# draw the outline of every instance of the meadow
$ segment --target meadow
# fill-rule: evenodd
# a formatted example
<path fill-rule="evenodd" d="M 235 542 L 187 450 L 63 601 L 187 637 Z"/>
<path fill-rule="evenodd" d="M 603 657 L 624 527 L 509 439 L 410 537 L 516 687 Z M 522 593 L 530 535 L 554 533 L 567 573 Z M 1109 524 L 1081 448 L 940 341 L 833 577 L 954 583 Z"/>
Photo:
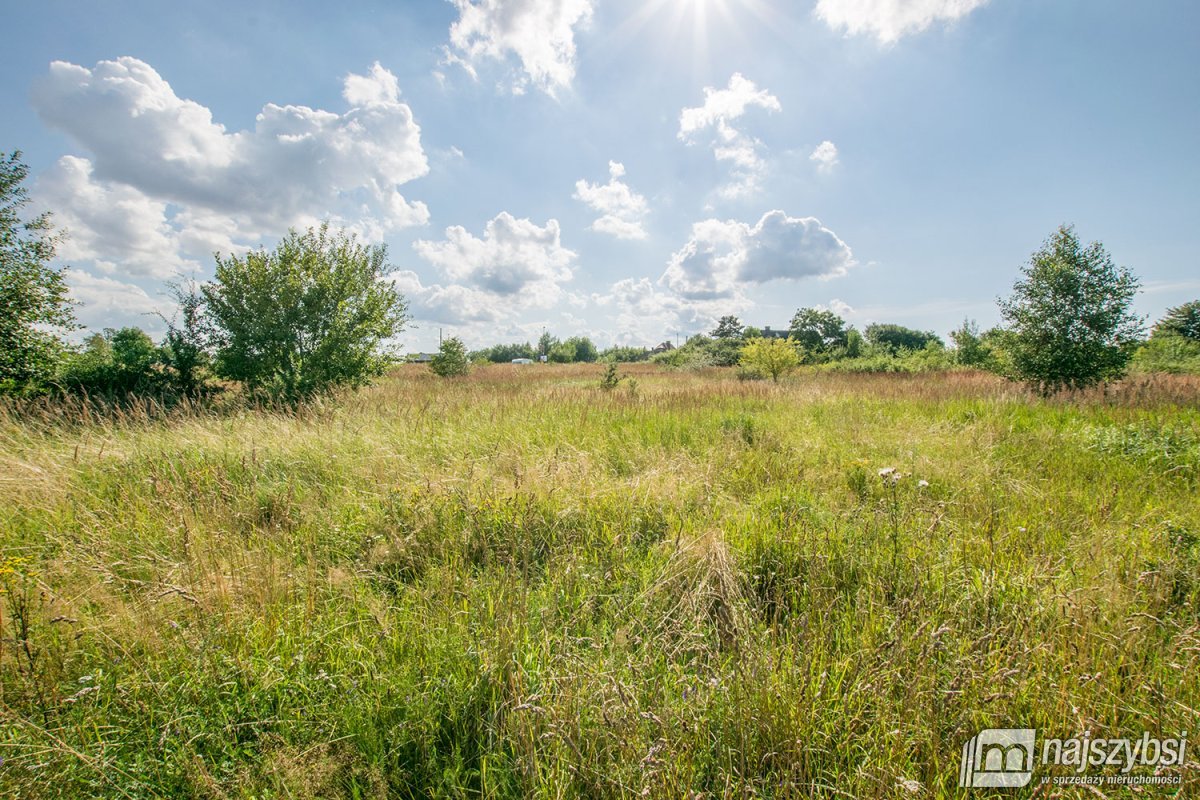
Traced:
<path fill-rule="evenodd" d="M 779 383 L 736 380 L 731 370 L 671 371 L 638 364 L 614 390 L 600 389 L 601 366 L 499 366 L 445 381 L 416 366 L 401 367 L 375 386 L 287 413 L 260 409 L 102 409 L 82 401 L 0 408 L 0 796 L 15 798 L 619 798 L 1079 796 L 1045 786 L 1019 791 L 957 789 L 961 746 L 982 728 L 1029 727 L 1065 736 L 1194 736 L 1178 787 L 1137 791 L 1138 796 L 1190 796 L 1200 787 L 1200 377 L 1158 376 L 1046 400 L 984 372 L 863 375 L 801 372 Z"/>

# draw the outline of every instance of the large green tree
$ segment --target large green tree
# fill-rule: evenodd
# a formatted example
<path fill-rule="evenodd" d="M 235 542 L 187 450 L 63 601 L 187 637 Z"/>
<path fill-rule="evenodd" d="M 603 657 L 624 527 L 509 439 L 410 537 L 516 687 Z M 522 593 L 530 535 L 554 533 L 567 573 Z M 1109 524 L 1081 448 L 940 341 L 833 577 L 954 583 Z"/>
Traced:
<path fill-rule="evenodd" d="M 391 363 L 385 342 L 400 332 L 408 318 L 404 300 L 384 277 L 388 270 L 384 245 L 367 246 L 343 231 L 331 232 L 327 224 L 301 232 L 291 230 L 272 252 L 261 249 L 239 256 L 217 257 L 216 278 L 201 288 L 216 347 L 216 369 L 221 376 L 240 381 L 253 393 L 294 402 L 338 386 L 363 384 Z"/>
<path fill-rule="evenodd" d="M 51 266 L 57 243 L 48 212 L 28 218 L 24 213 L 29 199 L 23 183 L 29 174 L 18 150 L 0 158 L 0 391 L 19 391 L 38 387 L 53 376 L 64 348 L 56 332 L 76 327 L 63 270 Z"/>
<path fill-rule="evenodd" d="M 1071 226 L 1062 226 L 1044 242 L 1022 269 L 1011 297 L 998 304 L 1008 329 L 1004 340 L 1006 368 L 1012 378 L 1032 384 L 1044 394 L 1065 388 L 1078 388 L 1119 377 L 1125 370 L 1142 329 L 1142 322 L 1130 309 L 1140 283 L 1129 269 L 1117 266 L 1099 241 L 1083 246 Z"/>
<path fill-rule="evenodd" d="M 845 347 L 847 343 L 847 329 L 844 319 L 832 311 L 813 308 L 800 308 L 790 322 L 790 337 L 811 353 L 824 354 L 836 348 Z"/>

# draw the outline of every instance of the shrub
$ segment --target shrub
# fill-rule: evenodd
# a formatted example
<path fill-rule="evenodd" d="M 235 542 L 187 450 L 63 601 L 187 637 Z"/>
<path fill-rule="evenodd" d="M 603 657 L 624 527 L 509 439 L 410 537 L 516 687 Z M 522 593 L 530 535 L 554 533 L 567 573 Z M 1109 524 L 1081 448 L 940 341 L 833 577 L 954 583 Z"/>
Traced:
<path fill-rule="evenodd" d="M 1185 373 L 1200 374 L 1200 341 L 1196 341 L 1172 334 L 1161 334 L 1157 333 L 1138 349 L 1132 360 L 1132 365 L 1137 369 L 1144 372 L 1159 372 L 1181 374 Z"/>
<path fill-rule="evenodd" d="M 382 372 L 391 360 L 382 343 L 401 332 L 407 319 L 406 306 L 393 284 L 382 279 L 389 270 L 384 245 L 365 246 L 343 231 L 331 233 L 327 224 L 300 234 L 292 229 L 273 251 L 255 250 L 243 256 L 217 257 L 216 278 L 201 289 L 214 332 L 217 371 L 221 376 L 242 382 L 253 394 L 265 394 L 273 399 L 294 402 L 341 385 L 361 385 Z"/>
<path fill-rule="evenodd" d="M 467 375 L 469 371 L 469 362 L 465 345 L 459 337 L 448 337 L 442 341 L 438 352 L 430 362 L 430 368 L 436 374 L 442 377 L 455 377 Z"/>
<path fill-rule="evenodd" d="M 162 352 L 145 332 L 135 326 L 118 330 L 108 329 L 89 338 L 83 351 L 67 357 L 59 379 L 64 389 L 118 399 L 133 395 L 160 393 L 165 387 Z"/>
<path fill-rule="evenodd" d="M 942 345 L 941 339 L 931 331 L 920 331 L 893 324 L 871 324 L 865 330 L 866 339 L 873 345 L 894 352 L 901 350 L 920 350 L 933 341 Z"/>
<path fill-rule="evenodd" d="M 751 340 L 742 348 L 741 363 L 747 368 L 769 377 L 776 382 L 783 376 L 797 368 L 801 360 L 796 348 L 790 340 L 758 338 Z"/>

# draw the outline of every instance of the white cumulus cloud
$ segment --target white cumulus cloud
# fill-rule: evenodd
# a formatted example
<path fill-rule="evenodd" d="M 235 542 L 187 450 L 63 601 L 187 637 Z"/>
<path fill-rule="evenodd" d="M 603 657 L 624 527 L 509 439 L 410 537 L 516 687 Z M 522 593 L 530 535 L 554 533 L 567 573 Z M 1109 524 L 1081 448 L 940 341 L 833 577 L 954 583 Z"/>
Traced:
<path fill-rule="evenodd" d="M 645 197 L 634 191 L 625 183 L 620 180 L 625 174 L 625 168 L 620 162 L 609 161 L 610 181 L 606 184 L 594 184 L 582 179 L 577 182 L 574 197 L 602 215 L 590 226 L 594 230 L 623 239 L 644 239 L 647 235 L 642 222 L 649 209 Z"/>
<path fill-rule="evenodd" d="M 37 180 L 36 191 L 39 203 L 54 211 L 54 224 L 67 235 L 58 250 L 58 257 L 67 262 L 92 261 L 101 272 L 120 271 L 131 276 L 167 278 L 197 265 L 188 263 L 183 254 L 178 232 L 168 221 L 166 202 L 151 198 L 135 188 L 117 183 L 94 182 L 92 164 L 86 159 L 65 155 Z"/>
<path fill-rule="evenodd" d="M 817 165 L 818 171 L 826 173 L 830 172 L 839 164 L 839 157 L 837 148 L 833 142 L 827 140 L 820 143 L 809 156 L 810 160 L 814 161 Z"/>
<path fill-rule="evenodd" d="M 721 189 L 721 196 L 732 198 L 748 196 L 757 190 L 765 168 L 762 143 L 738 128 L 734 123 L 750 109 L 755 107 L 771 111 L 780 111 L 782 106 L 776 97 L 739 73 L 734 73 L 725 89 L 704 87 L 705 102 L 700 106 L 682 109 L 678 138 L 688 143 L 695 142 L 705 131 L 711 131 L 711 143 L 715 159 L 731 163 L 732 182 Z"/>
<path fill-rule="evenodd" d="M 425 283 L 419 274 L 410 270 L 394 274 L 399 289 L 409 299 L 411 312 L 417 320 L 466 327 L 514 322 L 520 313 L 531 308 L 547 309 L 564 302 L 572 303 L 578 300 L 562 287 L 572 279 L 576 253 L 562 246 L 559 223 L 552 218 L 543 226 L 502 212 L 486 224 L 482 238 L 475 236 L 460 226 L 447 227 L 443 241 L 417 240 L 412 246 L 420 257 L 438 270 L 441 282 Z"/>
<path fill-rule="evenodd" d="M 336 225 L 351 219 L 353 229 L 378 240 L 390 230 L 426 223 L 430 214 L 423 203 L 406 200 L 399 187 L 429 172 L 418 127 L 408 106 L 401 102 L 397 78 L 376 62 L 365 75 L 346 76 L 342 93 L 349 107 L 344 113 L 267 103 L 251 129 L 231 132 L 214 120 L 208 107 L 176 95 L 169 83 L 145 62 L 126 56 L 90 68 L 56 60 L 32 89 L 32 104 L 45 123 L 67 134 L 86 153 L 65 156 L 38 178 L 32 195 L 39 204 L 54 211 L 56 224 L 69 233 L 59 252 L 61 259 L 83 269 L 72 271 L 76 297 L 83 301 L 84 321 L 106 312 L 128 324 L 138 324 L 130 315 L 162 307 L 138 282 L 153 282 L 179 274 L 195 274 L 210 267 L 213 253 L 243 250 L 265 237 L 330 218 Z"/>
<path fill-rule="evenodd" d="M 137 326 L 155 335 L 162 334 L 164 326 L 160 314 L 170 318 L 172 303 L 165 296 L 153 297 L 142 287 L 110 276 L 96 275 L 86 270 L 68 269 L 65 274 L 72 298 L 80 303 L 78 315 L 79 321 L 92 330 Z"/>
<path fill-rule="evenodd" d="M 521 93 L 527 81 L 551 95 L 571 85 L 575 74 L 576 56 L 575 31 L 591 20 L 594 0 L 452 0 L 460 15 L 450 28 L 447 59 L 464 67 L 474 76 L 479 62 L 484 59 L 504 60 L 513 55 L 519 60 L 523 76 L 513 84 L 513 91 Z"/>
<path fill-rule="evenodd" d="M 850 35 L 866 34 L 875 36 L 881 43 L 892 43 L 907 35 L 924 31 L 936 22 L 954 22 L 986 4 L 989 0 L 819 0 L 813 13 L 834 29 L 843 29 Z"/>
<path fill-rule="evenodd" d="M 815 218 L 794 218 L 777 209 L 766 214 L 753 226 L 739 221 L 710 219 L 693 224 L 692 237 L 680 250 L 673 254 L 660 282 L 685 299 L 698 300 L 730 299 L 738 297 L 744 285 L 808 277 L 828 278 L 844 274 L 855 263 L 851 249 L 832 231 Z"/>

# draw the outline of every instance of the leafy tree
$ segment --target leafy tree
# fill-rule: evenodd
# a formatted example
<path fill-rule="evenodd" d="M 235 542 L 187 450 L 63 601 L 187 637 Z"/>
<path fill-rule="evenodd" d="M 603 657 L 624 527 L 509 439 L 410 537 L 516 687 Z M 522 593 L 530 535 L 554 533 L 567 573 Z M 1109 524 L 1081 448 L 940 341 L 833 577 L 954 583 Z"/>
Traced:
<path fill-rule="evenodd" d="M 744 327 L 738 317 L 731 315 L 720 317 L 714 330 L 710 332 L 710 336 L 715 339 L 722 340 L 741 340 L 744 332 Z"/>
<path fill-rule="evenodd" d="M 571 337 L 562 344 L 574 348 L 574 356 L 573 361 L 581 363 L 592 363 L 598 360 L 599 355 L 598 350 L 593 342 L 587 337 Z"/>
<path fill-rule="evenodd" d="M 613 346 L 602 351 L 599 355 L 599 360 L 607 362 L 618 363 L 627 363 L 645 361 L 650 357 L 650 352 L 643 347 L 625 346 Z"/>
<path fill-rule="evenodd" d="M 1138 350 L 1131 362 L 1134 367 L 1145 372 L 1156 372 L 1200 374 L 1200 341 L 1191 340 L 1177 334 L 1171 333 L 1160 335 L 1156 333 L 1143 345 Z"/>
<path fill-rule="evenodd" d="M 557 342 L 551 349 L 548 354 L 548 361 L 552 363 L 573 363 L 575 359 L 575 349 L 573 345 L 569 345 L 564 342 Z"/>
<path fill-rule="evenodd" d="M 790 337 L 809 352 L 824 355 L 837 348 L 846 347 L 848 333 L 845 322 L 841 317 L 831 311 L 812 308 L 800 308 L 790 322 Z"/>
<path fill-rule="evenodd" d="M 469 362 L 465 345 L 460 338 L 452 336 L 444 339 L 440 344 L 439 351 L 430 362 L 430 368 L 436 374 L 442 377 L 455 377 L 468 375 L 469 369 Z"/>
<path fill-rule="evenodd" d="M 550 350 L 548 354 L 550 363 L 588 363 L 595 362 L 599 357 L 599 353 L 593 342 L 588 337 L 571 337 L 564 341 L 556 343 Z"/>
<path fill-rule="evenodd" d="M 744 366 L 761 374 L 769 376 L 776 382 L 783 376 L 797 368 L 800 363 L 800 356 L 792 342 L 788 340 L 760 337 L 748 341 L 742 349 L 741 362 Z"/>
<path fill-rule="evenodd" d="M 962 326 L 949 334 L 955 346 L 954 357 L 957 364 L 964 366 L 987 368 L 994 366 L 995 358 L 979 329 L 978 323 L 970 319 L 964 319 Z"/>
<path fill-rule="evenodd" d="M 531 344 L 527 343 L 500 344 L 471 353 L 471 360 L 476 361 L 480 360 L 495 363 L 510 363 L 513 359 L 522 358 L 533 359 L 537 356 Z"/>
<path fill-rule="evenodd" d="M 713 366 L 733 366 L 739 363 L 741 356 L 741 351 L 744 341 L 740 339 L 726 338 L 708 339 L 704 346 L 710 355 Z"/>
<path fill-rule="evenodd" d="M 51 267 L 58 239 L 53 233 L 50 214 L 44 213 L 29 219 L 23 218 L 23 211 L 29 200 L 26 189 L 22 184 L 28 175 L 28 168 L 20 159 L 22 154 L 18 151 L 0 157 L 0 391 L 23 391 L 37 389 L 52 377 L 65 350 L 60 337 L 53 332 L 76 328 L 63 270 Z"/>
<path fill-rule="evenodd" d="M 863 336 L 855 327 L 851 327 L 847 330 L 846 339 L 846 343 L 842 352 L 846 358 L 857 358 L 861 356 L 865 347 L 865 341 Z"/>
<path fill-rule="evenodd" d="M 537 355 L 549 357 L 551 353 L 560 342 L 557 338 L 547 332 L 543 332 L 538 342 Z"/>
<path fill-rule="evenodd" d="M 127 327 L 117 330 L 107 329 L 101 334 L 95 334 L 88 339 L 83 351 L 67 358 L 60 380 L 65 389 L 118 399 L 133 395 L 143 395 L 157 392 L 163 389 L 162 354 L 148 334 L 136 327 Z"/>
<path fill-rule="evenodd" d="M 274 398 L 293 402 L 340 385 L 360 385 L 382 372 L 390 361 L 383 342 L 401 332 L 407 319 L 405 303 L 391 282 L 381 280 L 388 270 L 384 245 L 366 246 L 343 231 L 332 233 L 327 224 L 299 233 L 292 229 L 273 251 L 257 250 L 242 256 L 217 257 L 216 278 L 201 289 L 214 332 L 217 371 L 221 376 L 243 382 L 252 393 L 265 393 Z"/>
<path fill-rule="evenodd" d="M 193 284 L 184 285 L 177 284 L 170 286 L 178 305 L 178 313 L 171 319 L 165 320 L 168 329 L 161 348 L 163 362 L 168 371 L 167 376 L 172 389 L 180 395 L 193 398 L 204 394 L 208 389 L 206 373 L 211 361 L 208 346 L 210 327 L 204 313 L 204 301 L 199 289 Z"/>
<path fill-rule="evenodd" d="M 920 331 L 894 324 L 871 324 L 865 330 L 866 338 L 871 344 L 894 353 L 900 350 L 922 350 L 931 342 L 943 344 L 940 338 L 931 331 Z"/>
<path fill-rule="evenodd" d="M 1200 300 L 1195 300 L 1169 309 L 1165 315 L 1154 327 L 1153 334 L 1157 336 L 1164 335 L 1176 335 L 1194 342 L 1200 342 Z"/>
<path fill-rule="evenodd" d="M 1121 376 L 1125 370 L 1141 332 L 1142 321 L 1131 312 L 1131 302 L 1139 287 L 1138 279 L 1126 268 L 1118 268 L 1098 241 L 1082 247 L 1071 226 L 1061 226 L 1031 257 L 1014 286 L 1013 296 L 1000 302 L 1001 313 L 1009 328 L 1006 343 L 1009 376 L 1037 387 L 1044 395 L 1063 388 L 1079 388 Z"/>

